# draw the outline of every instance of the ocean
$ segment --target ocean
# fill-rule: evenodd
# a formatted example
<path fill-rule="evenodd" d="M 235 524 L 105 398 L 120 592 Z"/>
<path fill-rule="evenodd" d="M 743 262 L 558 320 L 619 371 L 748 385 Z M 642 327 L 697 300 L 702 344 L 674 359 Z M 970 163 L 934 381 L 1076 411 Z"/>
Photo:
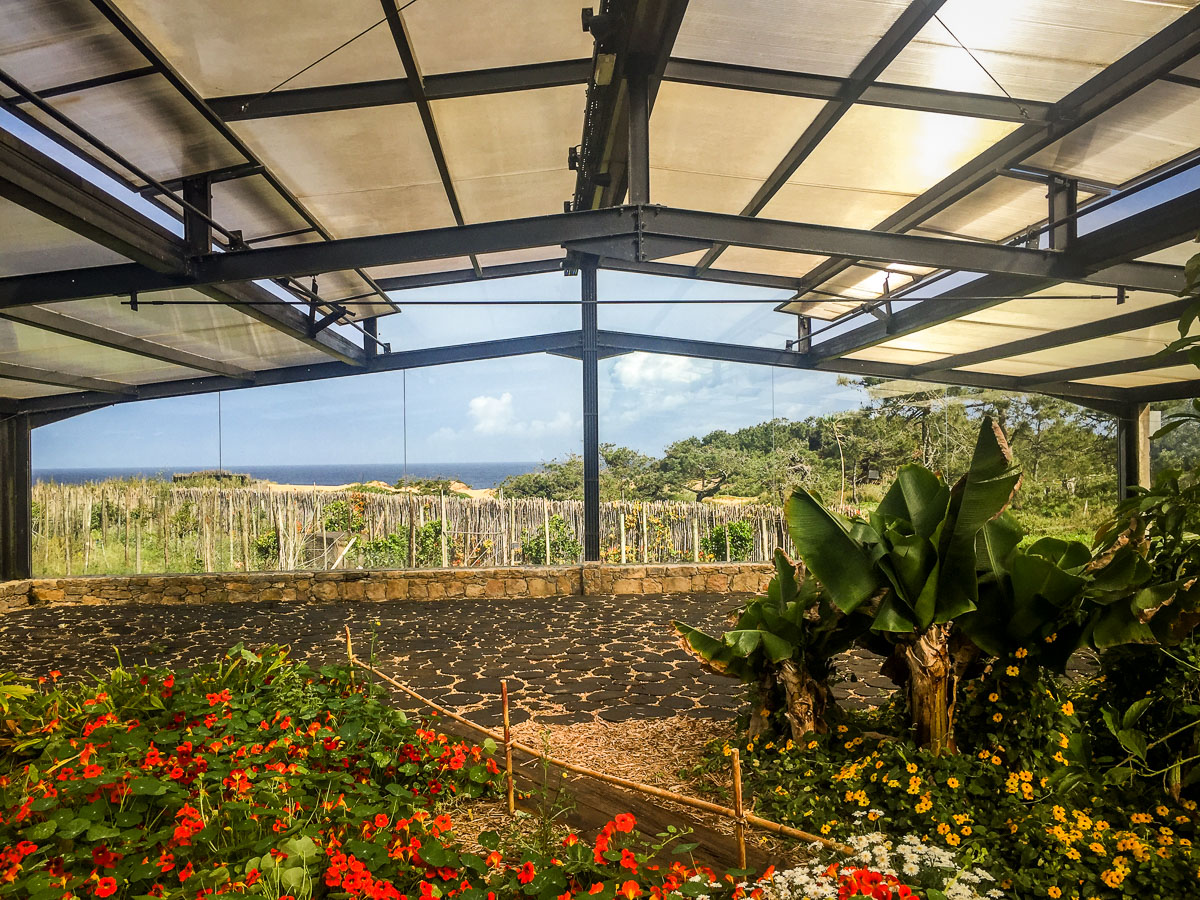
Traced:
<path fill-rule="evenodd" d="M 404 476 L 404 464 L 313 464 L 309 465 L 226 465 L 227 471 L 249 474 L 255 478 L 283 484 L 316 485 L 337 485 L 378 480 L 392 485 Z M 417 478 L 460 480 L 472 488 L 494 488 L 507 477 L 532 471 L 540 467 L 538 462 L 462 462 L 458 463 L 408 463 L 408 477 Z M 179 466 L 116 468 L 42 468 L 34 466 L 34 480 L 74 484 L 118 478 L 138 477 L 170 479 L 173 474 L 190 472 L 204 467 Z"/>

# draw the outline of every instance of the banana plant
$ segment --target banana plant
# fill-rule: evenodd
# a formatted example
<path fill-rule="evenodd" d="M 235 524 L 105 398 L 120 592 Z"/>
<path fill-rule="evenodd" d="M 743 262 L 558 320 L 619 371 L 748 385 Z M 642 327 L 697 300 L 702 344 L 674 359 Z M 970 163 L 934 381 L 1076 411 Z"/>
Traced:
<path fill-rule="evenodd" d="M 885 637 L 893 645 L 893 671 L 905 688 L 918 743 L 937 752 L 954 750 L 953 725 L 957 683 L 972 649 L 951 644 L 953 622 L 977 609 L 979 599 L 978 546 L 988 524 L 1004 513 L 1021 480 L 1007 442 L 998 424 L 984 419 L 968 472 L 951 487 L 940 475 L 916 464 L 903 465 L 878 507 L 866 521 L 846 519 L 828 510 L 812 492 L 797 490 L 784 507 L 798 555 L 830 599 L 846 615 L 865 608 L 871 612 L 871 630 Z M 982 540 L 1010 541 L 1012 536 L 997 527 Z"/>
<path fill-rule="evenodd" d="M 757 688 L 749 731 L 752 740 L 768 730 L 772 716 L 781 710 L 789 724 L 792 737 L 797 741 L 809 732 L 825 733 L 834 703 L 829 687 L 833 657 L 849 648 L 869 626 L 869 617 L 862 613 L 843 614 L 808 580 L 804 579 L 785 552 L 777 549 L 774 556 L 775 573 L 764 596 L 755 598 L 739 611 L 733 628 L 717 638 L 684 623 L 672 622 L 684 648 L 710 672 L 739 679 Z"/>

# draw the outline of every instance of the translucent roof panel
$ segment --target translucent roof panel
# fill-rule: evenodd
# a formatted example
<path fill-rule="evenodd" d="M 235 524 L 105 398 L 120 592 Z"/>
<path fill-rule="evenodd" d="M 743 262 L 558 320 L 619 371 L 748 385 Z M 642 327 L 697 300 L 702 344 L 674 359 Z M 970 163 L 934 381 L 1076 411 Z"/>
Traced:
<path fill-rule="evenodd" d="M 1193 256 L 1200 253 L 1200 243 L 1193 240 L 1167 248 L 1145 256 L 1139 257 L 1139 261 L 1153 262 L 1174 265 L 1184 265 Z"/>
<path fill-rule="evenodd" d="M 1047 186 L 1041 184 L 1000 175 L 937 214 L 925 220 L 923 226 L 965 238 L 995 241 L 1003 240 L 1047 219 L 1048 215 Z M 1080 191 L 1080 200 L 1094 195 Z"/>
<path fill-rule="evenodd" d="M 939 89 L 1003 95 L 1000 85 L 1016 98 L 1055 102 L 1177 19 L 1194 3 L 1189 0 L 1091 0 L 1083 7 L 1075 0 L 1006 0 L 1002 3 L 984 3 L 979 0 L 948 0 L 938 12 L 938 18 L 928 23 L 882 74 L 879 80 Z"/>
<path fill-rule="evenodd" d="M 1112 335 L 967 367 L 967 370 L 1019 376 L 1039 374 L 1115 360 L 1133 359 L 1152 355 L 1160 351 L 1171 341 L 1179 337 L 1174 322 L 1124 332 L 1118 335 Z"/>
<path fill-rule="evenodd" d="M 1178 382 L 1197 382 L 1200 370 L 1193 366 L 1177 366 L 1169 368 L 1090 379 L 1083 379 L 1082 383 L 1124 388 L 1150 387 Z M 1200 389 L 1196 392 L 1200 396 Z"/>
<path fill-rule="evenodd" d="M 136 313 L 122 302 L 128 298 L 109 297 L 44 305 L 44 308 L 74 319 L 250 370 L 327 361 L 328 357 L 319 351 L 247 316 L 240 308 L 222 305 L 153 305 L 144 302 Z M 192 303 L 211 299 L 195 291 L 182 289 L 154 293 L 145 297 L 146 301 L 160 300 Z"/>
<path fill-rule="evenodd" d="M 674 57 L 847 77 L 884 34 L 908 4 L 905 0 L 690 0 L 673 51 Z"/>
<path fill-rule="evenodd" d="M 777 166 L 824 105 L 824 101 L 671 82 L 664 82 L 660 87 L 650 124 L 651 197 L 655 203 L 726 213 L 740 213 L 763 182 Z"/>
<path fill-rule="evenodd" d="M 838 123 L 788 181 L 793 184 L 825 186 L 914 197 L 975 157 L 1016 128 L 1017 124 L 922 111 L 855 105 Z"/>
<path fill-rule="evenodd" d="M 168 180 L 244 162 L 244 158 L 163 76 L 149 75 L 136 79 L 92 87 L 84 90 L 57 96 L 48 101 L 57 110 L 123 155 L 156 179 Z M 30 114 L 75 143 L 81 140 L 38 111 Z"/>
<path fill-rule="evenodd" d="M 1055 172 L 1112 183 L 1121 184 L 1196 149 L 1200 132 L 1200 88 L 1158 80 L 1031 157 L 1029 163 Z"/>
<path fill-rule="evenodd" d="M 334 8 L 324 0 L 204 0 L 117 0 L 117 4 L 132 22 L 203 97 L 267 92 L 286 80 L 289 88 L 404 77 L 403 68 L 377 0 L 338 0 Z M 301 74 L 303 69 L 368 28 L 372 30 Z"/>
<path fill-rule="evenodd" d="M 0 252 L 0 276 L 31 274 L 39 272 L 129 262 L 126 258 L 4 198 L 0 198 L 0 233 L 3 237 Z"/>
<path fill-rule="evenodd" d="M 376 108 L 344 110 L 237 122 L 231 126 L 337 238 L 454 225 L 454 220 L 415 104 L 399 104 Z"/>
<path fill-rule="evenodd" d="M 593 39 L 580 28 L 580 3 L 575 0 L 455 0 L 451 3 L 423 0 L 404 9 L 403 17 L 409 30 L 415 55 L 423 75 L 541 63 L 561 60 L 591 58 L 593 51 Z"/>
<path fill-rule="evenodd" d="M 139 384 L 197 376 L 197 371 L 97 345 L 7 320 L 0 320 L 0 362 L 59 372 L 63 371 L 63 360 L 70 360 L 69 374 L 103 379 L 125 384 Z"/>
<path fill-rule="evenodd" d="M 294 231 L 308 227 L 307 222 L 270 184 L 264 176 L 254 176 L 218 182 L 212 185 L 212 216 L 225 227 L 242 231 L 245 239 L 249 240 Z M 315 232 L 258 244 L 256 246 L 273 246 L 319 240 L 321 236 Z"/>
<path fill-rule="evenodd" d="M 836 187 L 788 182 L 783 185 L 761 213 L 764 218 L 779 219 L 862 229 L 872 228 L 911 200 L 911 194 L 869 191 L 840 186 Z"/>
<path fill-rule="evenodd" d="M 448 166 L 466 221 L 475 222 L 549 214 L 562 211 L 562 203 L 573 194 L 576 175 L 567 168 L 567 148 L 577 143 L 582 132 L 586 89 L 581 84 L 561 87 L 433 101 L 431 105 Z"/>
<path fill-rule="evenodd" d="M 0 0 L 0 21 L 5 25 L 0 31 L 0 54 L 5 72 L 35 91 L 136 69 L 146 65 L 146 61 L 108 22 L 89 0 L 41 0 L 33 4 L 26 0 Z"/>
<path fill-rule="evenodd" d="M 368 269 L 367 274 L 374 278 L 399 277 L 441 272 L 464 271 L 472 268 L 469 257 L 451 257 L 442 259 L 426 260 Z M 481 267 L 497 266 L 523 262 L 561 259 L 566 254 L 561 246 L 531 248 L 478 255 L 477 259 Z M 404 294 L 399 294 L 396 301 L 402 303 Z"/>
<path fill-rule="evenodd" d="M 59 387 L 7 378 L 0 378 L 0 397 L 17 400 L 56 395 L 71 392 L 71 388 Z"/>
<path fill-rule="evenodd" d="M 736 246 L 729 246 L 718 259 L 717 266 L 723 269 L 746 272 L 759 272 L 799 278 L 803 273 L 826 258 L 814 255 Z"/>

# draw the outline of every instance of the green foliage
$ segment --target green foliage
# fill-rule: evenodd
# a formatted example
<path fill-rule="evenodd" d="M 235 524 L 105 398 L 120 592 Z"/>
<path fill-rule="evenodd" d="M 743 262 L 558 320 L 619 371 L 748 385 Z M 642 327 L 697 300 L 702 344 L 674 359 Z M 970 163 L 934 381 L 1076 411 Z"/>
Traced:
<path fill-rule="evenodd" d="M 354 533 L 359 533 L 365 528 L 365 521 L 363 517 L 361 507 L 343 500 L 338 500 L 330 503 L 324 507 L 324 526 L 327 530 Z"/>
<path fill-rule="evenodd" d="M 395 532 L 362 545 L 363 565 L 367 568 L 403 568 L 409 566 L 408 532 Z M 427 522 L 416 530 L 414 540 L 418 567 L 437 567 L 441 565 L 441 535 L 442 523 L 439 518 Z M 452 540 L 447 547 L 452 561 L 456 552 L 455 545 Z"/>
<path fill-rule="evenodd" d="M 701 549 L 704 555 L 717 561 L 727 561 L 727 542 L 726 533 L 728 529 L 728 551 L 733 561 L 745 561 L 750 559 L 754 548 L 754 524 L 748 520 L 740 520 L 731 523 L 719 525 L 701 537 Z"/>
<path fill-rule="evenodd" d="M 521 552 L 523 562 L 536 565 L 559 565 L 577 563 L 582 553 L 582 546 L 569 525 L 560 515 L 550 516 L 548 523 L 550 540 L 550 560 L 546 561 L 546 537 L 544 529 L 526 531 L 521 537 Z"/>
<path fill-rule="evenodd" d="M 255 558 L 260 565 L 269 565 L 278 563 L 279 557 L 279 537 L 277 531 L 273 529 L 262 533 L 252 541 L 251 545 Z"/>

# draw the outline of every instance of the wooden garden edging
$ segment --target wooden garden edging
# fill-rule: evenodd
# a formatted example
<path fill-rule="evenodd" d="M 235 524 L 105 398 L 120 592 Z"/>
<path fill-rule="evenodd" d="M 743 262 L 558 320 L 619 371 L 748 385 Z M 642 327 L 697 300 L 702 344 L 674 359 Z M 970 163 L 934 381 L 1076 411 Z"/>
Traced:
<path fill-rule="evenodd" d="M 507 789 L 508 797 L 512 796 L 512 774 L 511 751 L 515 748 L 549 765 L 639 793 L 676 803 L 734 821 L 737 827 L 738 855 L 740 860 L 745 860 L 744 826 L 749 825 L 787 837 L 811 843 L 815 842 L 849 857 L 856 852 L 849 846 L 760 817 L 741 808 L 740 761 L 735 758 L 735 809 L 646 784 L 610 775 L 546 755 L 533 747 L 512 739 L 508 733 L 498 733 L 474 722 L 432 701 L 371 665 L 361 662 L 353 655 L 348 625 L 346 629 L 347 653 L 352 666 L 371 673 L 436 712 L 494 740 L 505 748 Z M 506 681 L 502 687 L 502 702 L 508 698 Z M 507 719 L 507 703 L 503 709 Z"/>

